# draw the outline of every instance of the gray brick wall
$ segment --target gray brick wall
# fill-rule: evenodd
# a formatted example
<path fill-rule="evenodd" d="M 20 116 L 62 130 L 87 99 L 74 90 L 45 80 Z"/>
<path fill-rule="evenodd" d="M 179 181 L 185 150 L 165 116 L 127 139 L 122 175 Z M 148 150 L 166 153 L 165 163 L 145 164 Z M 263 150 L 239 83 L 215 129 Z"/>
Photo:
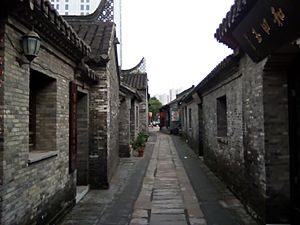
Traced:
<path fill-rule="evenodd" d="M 117 73 L 118 67 L 116 64 L 116 59 L 114 47 L 113 45 L 110 52 L 110 62 L 108 63 L 109 77 L 108 82 L 109 80 L 108 91 L 109 110 L 108 125 L 108 178 L 110 181 L 119 161 L 119 134 L 118 136 L 119 130 L 119 109 L 120 105 L 119 94 L 119 78 Z"/>
<path fill-rule="evenodd" d="M 130 131 L 131 133 L 130 126 L 130 120 L 131 102 L 131 98 L 128 96 L 126 96 L 123 101 L 122 101 L 120 106 L 119 123 L 119 131 L 120 147 L 119 156 L 122 157 L 130 157 L 130 146 L 129 148 L 130 142 Z"/>
<path fill-rule="evenodd" d="M 28 109 L 29 101 L 29 69 L 28 65 L 19 66 L 15 58 L 19 56 L 15 48 L 20 49 L 19 45 L 22 34 L 7 25 L 4 30 L 8 34 L 5 38 L 5 66 L 4 83 L 2 87 L 5 91 L 0 98 L 4 100 L 4 106 L 5 110 L 1 112 L 1 118 L 4 118 L 3 123 L 4 134 L 3 137 L 4 144 L 3 155 L 3 174 L 2 211 L 1 224 L 5 225 L 20 224 L 29 224 L 35 221 L 41 224 L 49 220 L 58 213 L 73 204 L 75 195 L 75 176 L 68 173 L 69 161 L 69 107 L 67 103 L 69 98 L 69 80 L 73 79 L 75 63 L 74 63 L 44 41 L 38 56 L 31 65 L 32 69 L 40 72 L 51 77 L 56 80 L 56 92 L 55 97 L 57 101 L 55 106 L 56 110 L 56 128 L 55 137 L 56 143 L 51 150 L 58 150 L 58 155 L 54 157 L 28 165 L 28 160 L 30 155 L 29 148 L 29 125 L 28 127 L 29 115 Z M 26 30 L 15 21 L 8 20 L 15 25 L 13 26 L 18 26 L 19 30 Z M 10 43 L 14 43 L 14 48 Z"/>
<path fill-rule="evenodd" d="M 139 103 L 139 131 L 148 131 L 148 101 L 147 90 L 138 90 L 138 93 L 141 97 L 143 102 Z"/>
<path fill-rule="evenodd" d="M 139 131 L 139 121 L 136 116 L 139 114 L 139 105 L 136 101 L 132 100 L 131 102 L 130 119 L 130 140 L 132 141 L 136 139 Z"/>
<path fill-rule="evenodd" d="M 251 213 L 264 223 L 272 217 L 272 221 L 286 221 L 289 208 L 290 195 L 289 176 L 289 145 L 287 83 L 287 69 L 269 66 L 265 69 L 267 59 L 255 64 L 246 54 L 241 59 L 239 71 L 223 81 L 219 80 L 212 89 L 202 94 L 203 102 L 204 154 L 205 161 L 227 184 L 239 197 Z M 226 95 L 227 119 L 227 136 L 218 137 L 217 112 L 217 99 Z M 187 129 L 186 119 L 183 130 Z M 187 133 L 187 139 L 192 135 Z M 187 105 L 187 111 L 191 106 Z M 193 108 L 193 112 L 197 109 Z"/>
<path fill-rule="evenodd" d="M 242 96 L 239 94 L 242 89 L 242 82 L 240 78 L 233 80 L 225 86 L 222 86 L 212 92 L 203 95 L 203 116 L 205 137 L 204 140 L 204 154 L 206 162 L 215 169 L 219 173 L 225 173 L 223 175 L 231 184 L 238 183 L 238 180 L 232 180 L 235 176 L 243 167 L 243 141 L 242 136 L 243 132 L 242 119 Z M 226 95 L 227 103 L 227 116 L 228 128 L 226 137 L 218 137 L 217 130 L 217 98 Z M 239 171 L 235 170 L 239 167 Z"/>
<path fill-rule="evenodd" d="M 47 81 L 47 83 L 42 85 L 40 80 L 38 80 L 39 84 L 39 91 L 35 92 L 36 98 L 36 120 L 39 121 L 36 125 L 36 134 L 34 150 L 38 151 L 56 150 L 56 132 L 57 132 L 56 128 L 57 122 L 56 124 L 57 106 L 56 104 L 57 100 L 57 84 L 55 79 L 51 79 L 51 81 Z M 30 78 L 31 82 L 39 77 L 46 77 L 46 76 L 35 71 L 30 71 L 31 75 Z"/>
<path fill-rule="evenodd" d="M 243 103 L 243 127 L 244 131 L 243 136 L 244 149 L 245 173 L 247 176 L 243 197 L 247 204 L 251 206 L 262 219 L 264 217 L 265 207 L 266 188 L 265 159 L 265 136 L 264 129 L 263 94 L 263 68 L 265 64 L 265 59 L 256 65 L 246 54 L 241 60 L 240 70 L 243 75 L 242 79 L 243 83 L 242 89 Z"/>
<path fill-rule="evenodd" d="M 119 160 L 118 154 L 119 154 L 119 109 L 119 81 L 117 71 L 117 66 L 115 60 L 115 58 L 113 46 L 110 51 L 110 60 L 106 68 L 98 68 L 97 72 L 100 77 L 100 81 L 98 84 L 91 87 L 90 102 L 90 140 L 89 177 L 91 188 L 109 188 L 109 182 Z"/>
<path fill-rule="evenodd" d="M 245 170 L 245 159 L 243 123 L 243 112 L 244 114 L 243 103 L 244 99 L 242 94 L 243 90 L 243 79 L 238 72 L 227 79 L 216 84 L 216 86 L 202 95 L 203 101 L 203 119 L 204 137 L 203 141 L 204 155 L 205 162 L 224 180 L 231 189 L 244 200 L 249 196 L 243 196 L 247 191 L 250 196 L 251 194 L 248 189 L 247 179 L 250 179 Z M 223 96 L 226 96 L 226 103 L 227 131 L 225 136 L 218 137 L 217 103 L 217 99 Z M 254 167 L 253 167 L 253 169 L 259 169 Z"/>
<path fill-rule="evenodd" d="M 88 185 L 89 183 L 88 177 L 89 161 L 88 162 L 89 156 L 89 122 L 88 97 L 88 93 L 84 93 L 83 91 L 78 91 L 77 104 L 77 165 L 76 163 L 77 171 L 77 184 L 80 185 Z"/>
<path fill-rule="evenodd" d="M 89 172 L 89 179 L 91 188 L 99 188 L 108 186 L 107 173 L 107 117 L 108 100 L 107 93 L 107 75 L 105 70 L 101 71 L 97 71 L 100 78 L 100 80 L 98 84 L 92 86 L 90 92 L 90 103 L 89 107 L 90 125 L 90 139 Z"/>
<path fill-rule="evenodd" d="M 190 120 L 187 120 L 183 126 L 183 134 L 187 141 L 187 142 L 197 155 L 199 155 L 199 143 L 200 139 L 199 134 L 199 117 L 198 104 L 193 101 L 191 102 L 186 104 L 185 106 L 187 106 L 187 110 L 188 112 L 190 108 L 192 111 L 192 128 L 189 128 L 188 125 L 188 121 Z"/>
<path fill-rule="evenodd" d="M 2 75 L 0 78 L 0 224 L 2 224 L 3 218 L 3 191 L 3 187 L 4 173 L 3 169 L 4 157 L 4 90 L 3 81 L 4 76 Z M 4 63 L 5 65 L 4 56 L 4 38 L 5 30 L 4 26 L 1 22 L 0 25 L 0 59 L 2 63 L 2 65 L 0 65 L 0 69 L 3 69 Z"/>
<path fill-rule="evenodd" d="M 287 79 L 288 75 L 286 71 L 273 68 L 271 70 L 267 70 L 263 76 L 263 89 L 264 119 L 265 154 L 266 166 L 266 187 L 268 195 L 266 203 L 267 209 L 266 217 L 275 219 L 282 217 L 281 219 L 288 216 L 290 212 L 289 206 L 290 202 L 290 157 L 289 134 L 288 96 L 288 83 Z"/>

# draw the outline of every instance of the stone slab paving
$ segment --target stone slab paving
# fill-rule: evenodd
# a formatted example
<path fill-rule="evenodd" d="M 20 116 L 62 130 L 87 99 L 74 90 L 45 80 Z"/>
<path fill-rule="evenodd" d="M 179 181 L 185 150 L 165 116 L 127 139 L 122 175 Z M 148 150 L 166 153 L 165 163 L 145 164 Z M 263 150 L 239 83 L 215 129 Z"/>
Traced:
<path fill-rule="evenodd" d="M 147 172 L 143 182 L 143 186 L 138 198 L 136 201 L 130 225 L 206 225 L 206 221 L 203 214 L 193 189 L 186 174 L 182 164 L 178 156 L 173 143 L 169 135 L 158 133 L 157 139 Z"/>
<path fill-rule="evenodd" d="M 191 183 L 195 191 L 197 197 L 200 203 L 208 225 L 258 225 L 256 221 L 248 214 L 241 203 L 215 175 L 204 163 L 202 158 L 196 155 L 181 137 L 177 136 L 171 136 L 179 157 L 183 163 L 186 172 L 191 181 Z M 190 208 L 191 212 L 195 209 Z M 187 193 L 186 197 L 188 197 Z"/>
<path fill-rule="evenodd" d="M 93 190 L 88 193 L 80 203 L 76 205 L 70 213 L 61 221 L 60 225 L 169 225 L 257 225 L 245 212 L 241 204 L 215 176 L 180 138 L 175 136 L 171 136 L 157 132 L 151 135 L 146 147 L 144 158 L 138 158 L 122 159 L 115 175 L 113 179 L 109 190 Z M 191 182 L 188 180 L 189 175 Z"/>
<path fill-rule="evenodd" d="M 57 224 L 62 225 L 128 225 L 132 216 L 133 206 L 140 190 L 149 161 L 152 155 L 153 148 L 156 141 L 156 135 L 152 133 L 147 143 L 145 150 L 145 154 L 143 158 L 134 157 L 130 158 L 121 158 L 116 172 L 111 181 L 110 188 L 107 190 L 92 190 Z M 135 212 L 142 217 L 146 215 L 141 212 Z"/>

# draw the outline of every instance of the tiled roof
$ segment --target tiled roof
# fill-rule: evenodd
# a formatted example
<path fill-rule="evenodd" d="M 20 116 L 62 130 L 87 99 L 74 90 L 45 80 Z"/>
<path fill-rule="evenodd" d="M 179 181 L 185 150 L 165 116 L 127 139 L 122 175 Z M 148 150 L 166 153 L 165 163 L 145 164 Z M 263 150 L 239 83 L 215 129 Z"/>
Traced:
<path fill-rule="evenodd" d="M 31 18 L 36 18 L 39 22 L 43 21 L 43 26 L 47 26 L 55 30 L 55 34 L 61 37 L 65 37 L 69 42 L 85 55 L 87 55 L 90 50 L 89 46 L 81 39 L 80 39 L 76 33 L 63 17 L 59 15 L 57 11 L 53 8 L 48 0 L 3 0 L 2 4 L 4 5 L 1 10 L 1 14 L 4 15 L 12 9 L 16 9 L 16 16 L 20 18 L 21 11 L 17 11 L 22 8 L 30 12 Z M 35 30 L 41 29 L 38 25 L 35 28 Z M 54 36 L 54 33 L 50 34 Z M 25 20 L 25 18 L 22 19 Z"/>
<path fill-rule="evenodd" d="M 196 91 L 200 94 L 211 88 L 212 86 L 216 85 L 218 81 L 226 79 L 228 75 L 229 77 L 233 72 L 238 70 L 239 65 L 240 55 L 236 55 L 232 54 L 228 56 L 213 69 L 195 88 L 195 92 Z"/>
<path fill-rule="evenodd" d="M 58 46 L 70 53 L 70 52 L 75 53 L 79 55 L 87 55 L 90 51 L 90 47 L 81 39 L 80 39 L 76 33 L 68 23 L 58 13 L 51 5 L 51 3 L 47 0 L 3 0 L 2 4 L 3 4 L 0 10 L 0 17 L 10 14 L 17 19 L 26 26 L 31 28 L 34 22 L 34 29 L 41 37 L 49 40 L 53 42 Z"/>
<path fill-rule="evenodd" d="M 125 83 L 132 87 L 139 89 L 147 89 L 148 85 L 147 72 L 146 74 L 145 67 L 145 59 L 143 58 L 136 66 L 131 69 L 121 71 L 121 81 Z"/>
<path fill-rule="evenodd" d="M 166 105 L 172 105 L 170 104 L 178 103 L 178 104 L 195 89 L 195 87 L 193 84 L 191 87 L 187 89 L 176 95 L 176 99 L 173 100 L 169 103 Z"/>
<path fill-rule="evenodd" d="M 89 57 L 97 62 L 108 60 L 109 54 L 109 50 L 112 44 L 111 42 L 114 35 L 114 23 L 110 22 L 102 22 L 97 20 L 93 21 L 77 21 L 74 19 L 68 20 L 70 19 L 66 18 L 67 19 L 69 23 L 77 33 L 81 39 L 82 38 L 87 44 L 89 44 L 92 50 L 90 54 L 89 53 Z"/>
<path fill-rule="evenodd" d="M 232 6 L 230 10 L 226 15 L 219 27 L 216 31 L 215 35 L 214 35 L 216 39 L 220 42 L 221 42 L 234 49 L 237 46 L 233 39 L 231 38 L 230 31 L 232 31 L 235 27 L 244 17 L 249 11 L 257 1 L 258 0 L 235 0 L 235 2 Z"/>
<path fill-rule="evenodd" d="M 123 82 L 131 87 L 138 89 L 147 89 L 147 74 L 143 73 L 139 74 L 131 74 L 121 75 L 121 78 L 122 82 Z"/>
<path fill-rule="evenodd" d="M 120 82 L 120 91 L 126 94 L 132 94 L 138 101 L 142 101 L 142 99 L 136 90 L 136 89 L 133 88 L 129 86 L 123 82 Z"/>

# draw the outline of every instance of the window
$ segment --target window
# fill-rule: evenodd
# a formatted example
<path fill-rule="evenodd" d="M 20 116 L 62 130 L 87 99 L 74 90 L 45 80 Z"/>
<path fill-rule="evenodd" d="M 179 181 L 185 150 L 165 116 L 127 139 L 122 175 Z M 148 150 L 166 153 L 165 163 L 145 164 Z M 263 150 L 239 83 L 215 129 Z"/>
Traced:
<path fill-rule="evenodd" d="M 86 15 L 89 15 L 89 12 L 86 12 Z"/>
<path fill-rule="evenodd" d="M 226 97 L 224 94 L 224 96 L 217 98 L 217 136 L 220 137 L 226 137 L 227 135 L 227 106 Z"/>
<path fill-rule="evenodd" d="M 80 6 L 80 8 L 83 12 L 84 8 L 84 5 L 82 4 Z"/>
<path fill-rule="evenodd" d="M 56 9 L 59 10 L 59 4 L 56 4 Z"/>
<path fill-rule="evenodd" d="M 83 1 L 85 0 L 81 0 L 81 3 L 85 2 Z"/>
<path fill-rule="evenodd" d="M 84 12 L 81 12 L 80 15 L 84 15 Z"/>
<path fill-rule="evenodd" d="M 90 7 L 89 5 L 86 5 L 86 9 L 87 11 L 91 8 Z"/>
<path fill-rule="evenodd" d="M 69 5 L 67 4 L 65 4 L 65 10 L 69 10 Z"/>
<path fill-rule="evenodd" d="M 65 0 L 66 3 L 70 2 L 68 1 L 70 0 Z"/>
<path fill-rule="evenodd" d="M 85 1 L 88 3 L 91 1 L 87 0 Z"/>
<path fill-rule="evenodd" d="M 192 109 L 190 108 L 188 109 L 189 115 L 189 128 L 192 128 Z"/>
<path fill-rule="evenodd" d="M 51 7 L 54 8 L 54 4 L 51 4 Z"/>
<path fill-rule="evenodd" d="M 69 13 L 67 12 L 65 12 L 65 15 L 69 15 Z"/>
<path fill-rule="evenodd" d="M 29 98 L 29 150 L 42 152 L 49 151 L 56 151 L 56 80 L 45 75 L 41 73 L 31 70 L 30 73 L 30 82 L 29 89 L 30 87 Z"/>

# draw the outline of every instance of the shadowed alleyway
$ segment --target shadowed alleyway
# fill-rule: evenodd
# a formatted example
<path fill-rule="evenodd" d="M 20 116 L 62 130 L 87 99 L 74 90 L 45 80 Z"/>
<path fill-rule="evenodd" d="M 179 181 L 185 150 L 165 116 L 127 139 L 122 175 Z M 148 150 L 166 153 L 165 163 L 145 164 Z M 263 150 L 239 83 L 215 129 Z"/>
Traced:
<path fill-rule="evenodd" d="M 92 190 L 87 195 L 65 218 L 61 225 L 128 225 L 218 225 L 257 225 L 246 213 L 240 203 L 213 174 L 180 138 L 176 136 L 172 136 L 155 131 L 152 132 L 145 151 L 146 155 L 142 158 L 137 158 L 121 159 L 118 170 L 113 179 L 112 184 L 109 190 Z M 190 182 L 189 178 L 194 181 Z"/>

